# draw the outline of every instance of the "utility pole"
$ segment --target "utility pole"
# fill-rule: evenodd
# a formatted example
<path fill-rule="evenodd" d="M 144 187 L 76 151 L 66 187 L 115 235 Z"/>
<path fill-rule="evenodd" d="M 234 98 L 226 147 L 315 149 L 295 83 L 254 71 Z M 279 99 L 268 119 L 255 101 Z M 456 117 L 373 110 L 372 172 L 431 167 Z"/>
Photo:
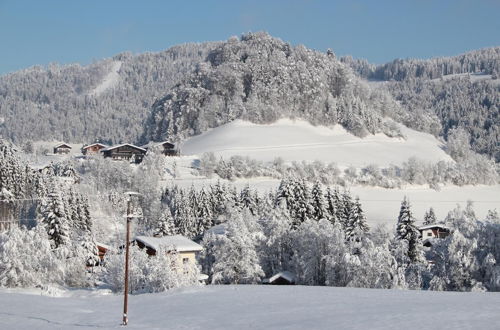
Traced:
<path fill-rule="evenodd" d="M 125 265 L 125 269 L 124 292 L 124 296 L 123 317 L 123 321 L 122 325 L 126 326 L 128 323 L 128 285 L 129 263 L 129 258 L 130 236 L 130 225 L 133 217 L 137 217 L 132 214 L 132 203 L 131 198 L 133 194 L 137 196 L 141 194 L 133 192 L 128 192 L 126 193 L 129 197 L 127 201 L 126 227 L 126 241 L 125 248 L 126 246 Z"/>

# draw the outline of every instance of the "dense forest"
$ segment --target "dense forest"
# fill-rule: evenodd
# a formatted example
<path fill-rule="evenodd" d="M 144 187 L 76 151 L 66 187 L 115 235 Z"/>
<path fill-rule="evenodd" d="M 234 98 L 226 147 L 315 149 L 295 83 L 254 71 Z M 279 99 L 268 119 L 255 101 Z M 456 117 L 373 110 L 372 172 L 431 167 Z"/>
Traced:
<path fill-rule="evenodd" d="M 187 44 L 173 47 L 163 52 L 134 55 L 130 53 L 122 53 L 110 59 L 99 61 L 87 66 L 50 64 L 46 67 L 35 66 L 18 72 L 0 76 L 0 135 L 18 144 L 31 140 L 57 140 L 69 142 L 92 142 L 98 139 L 110 143 L 137 141 L 143 130 L 142 123 L 155 99 L 159 97 L 187 73 L 193 70 L 196 63 L 206 58 L 207 54 L 217 43 L 205 43 L 201 44 Z M 118 69 L 118 79 L 106 89 L 96 93 L 97 88 L 114 67 Z"/>
<path fill-rule="evenodd" d="M 492 157 L 496 162 L 500 162 L 500 146 L 499 142 L 500 130 L 500 47 L 495 47 L 470 52 L 453 57 L 440 57 L 427 60 L 401 59 L 379 66 L 371 65 L 367 61 L 345 57 L 340 60 L 351 67 L 359 76 L 378 82 L 379 87 L 389 92 L 405 108 L 407 115 L 402 122 L 410 127 L 437 135 L 441 135 L 447 140 L 450 132 L 457 128 L 461 128 L 469 133 L 469 141 L 473 150 Z M 416 120 L 424 112 L 427 118 L 434 118 L 431 122 Z"/>
<path fill-rule="evenodd" d="M 199 64 L 194 72 L 186 77 L 162 98 L 155 102 L 145 127 L 145 140 L 161 140 L 167 137 L 176 137 L 181 138 L 203 132 L 210 128 L 216 127 L 238 118 L 248 120 L 255 123 L 271 123 L 282 117 L 296 117 L 304 119 L 314 124 L 341 124 L 350 131 L 359 136 L 383 131 L 389 134 L 398 134 L 384 121 L 384 117 L 398 118 L 403 115 L 401 109 L 385 91 L 371 88 L 360 79 L 355 76 L 350 69 L 338 61 L 333 52 L 325 53 L 310 50 L 300 45 L 295 47 L 265 33 L 248 33 L 239 38 L 232 38 L 221 44 L 211 51 L 205 61 Z"/>

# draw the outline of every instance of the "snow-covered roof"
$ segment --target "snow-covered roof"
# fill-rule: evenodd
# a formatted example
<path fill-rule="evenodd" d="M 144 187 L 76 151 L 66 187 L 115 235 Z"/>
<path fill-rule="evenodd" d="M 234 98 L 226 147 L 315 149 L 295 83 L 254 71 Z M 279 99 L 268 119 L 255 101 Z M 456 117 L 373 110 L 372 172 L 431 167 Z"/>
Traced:
<path fill-rule="evenodd" d="M 102 150 L 103 151 L 107 151 L 115 149 L 120 147 L 127 146 L 140 150 L 146 152 L 146 150 L 142 148 L 132 144 L 126 143 L 117 145 L 109 147 L 108 147 Z"/>
<path fill-rule="evenodd" d="M 89 148 L 93 146 L 101 146 L 107 148 L 105 147 L 109 147 L 107 145 L 100 143 L 94 143 L 87 145 L 82 148 L 85 149 Z"/>
<path fill-rule="evenodd" d="M 109 245 L 103 244 L 105 243 L 96 242 L 96 245 L 103 248 L 107 250 L 111 250 L 112 249 Z"/>
<path fill-rule="evenodd" d="M 437 228 L 448 230 L 449 230 L 449 228 L 443 225 L 439 224 L 429 224 L 431 225 L 427 225 L 419 227 L 419 230 L 423 230 Z"/>
<path fill-rule="evenodd" d="M 272 283 L 277 280 L 277 279 L 282 278 L 286 280 L 291 283 L 295 283 L 296 279 L 296 275 L 288 271 L 281 271 L 268 279 L 266 282 L 271 283 Z"/>
<path fill-rule="evenodd" d="M 181 235 L 175 235 L 173 236 L 154 237 L 144 236 L 136 236 L 135 240 L 142 243 L 146 246 L 156 251 L 160 249 L 161 247 L 165 248 L 174 247 L 176 251 L 181 252 L 191 252 L 200 251 L 203 249 L 202 246 Z"/>
<path fill-rule="evenodd" d="M 67 144 L 63 143 L 61 143 L 53 147 L 56 148 L 65 147 L 71 149 L 72 147 Z"/>

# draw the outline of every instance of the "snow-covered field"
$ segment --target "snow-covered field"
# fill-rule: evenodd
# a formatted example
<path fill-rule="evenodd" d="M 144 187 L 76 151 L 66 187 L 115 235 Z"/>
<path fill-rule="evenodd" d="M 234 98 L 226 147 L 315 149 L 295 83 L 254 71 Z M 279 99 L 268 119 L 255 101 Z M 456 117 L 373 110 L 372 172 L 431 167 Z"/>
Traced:
<path fill-rule="evenodd" d="M 500 318 L 498 314 L 500 293 L 469 293 L 362 289 L 325 287 L 283 286 L 207 286 L 198 288 L 178 290 L 160 294 L 148 294 L 129 296 L 129 328 L 138 329 L 367 329 L 419 329 L 500 329 Z M 62 329 L 119 328 L 122 314 L 122 295 L 93 295 L 83 291 L 68 292 L 61 297 L 53 297 L 30 294 L 23 294 L 1 290 L 0 295 L 0 329 Z"/>
<path fill-rule="evenodd" d="M 374 164 L 381 166 L 387 166 L 391 164 L 400 164 L 413 156 L 426 161 L 434 162 L 452 159 L 442 150 L 443 144 L 432 135 L 415 131 L 400 125 L 401 130 L 406 139 L 398 138 L 391 138 L 383 134 L 369 135 L 363 138 L 352 135 L 338 124 L 332 128 L 321 126 L 314 126 L 303 120 L 282 119 L 272 124 L 260 125 L 238 120 L 231 122 L 189 139 L 184 142 L 181 147 L 182 154 L 187 155 L 201 154 L 208 151 L 212 152 L 217 156 L 229 157 L 235 155 L 240 155 L 263 161 L 271 161 L 280 156 L 286 161 L 319 160 L 327 162 L 335 162 L 341 166 L 353 166 L 358 167 Z"/>

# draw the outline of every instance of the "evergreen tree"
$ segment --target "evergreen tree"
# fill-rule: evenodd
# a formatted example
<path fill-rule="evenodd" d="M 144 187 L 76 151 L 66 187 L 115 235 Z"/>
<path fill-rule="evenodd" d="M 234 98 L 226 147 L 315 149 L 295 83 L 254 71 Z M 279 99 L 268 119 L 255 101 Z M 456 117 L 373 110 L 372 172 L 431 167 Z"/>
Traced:
<path fill-rule="evenodd" d="M 313 209 L 312 218 L 316 220 L 324 219 L 328 218 L 327 204 L 325 200 L 320 182 L 316 181 L 312 188 L 311 193 L 311 204 Z"/>
<path fill-rule="evenodd" d="M 50 191 L 47 197 L 43 202 L 42 207 L 42 222 L 46 224 L 46 229 L 50 239 L 54 248 L 58 248 L 62 245 L 67 245 L 69 242 L 69 228 L 67 216 L 64 209 L 64 205 L 59 191 L 54 183 L 53 183 Z"/>
<path fill-rule="evenodd" d="M 250 211 L 252 215 L 257 215 L 257 202 L 255 199 L 255 194 L 252 194 L 252 190 L 250 188 L 248 184 L 241 190 L 239 201 L 240 208 L 241 207 L 246 208 Z"/>
<path fill-rule="evenodd" d="M 280 205 L 288 209 L 293 217 L 294 215 L 292 207 L 294 203 L 295 198 L 294 191 L 294 186 L 292 180 L 288 178 L 281 179 L 281 181 L 276 194 L 276 205 Z"/>
<path fill-rule="evenodd" d="M 358 197 L 356 197 L 353 207 L 353 212 L 352 221 L 348 227 L 348 229 L 346 232 L 346 238 L 351 239 L 357 236 L 363 235 L 363 234 L 368 232 L 369 228 L 366 221 L 366 218 L 362 209 L 362 207 Z"/>
<path fill-rule="evenodd" d="M 176 234 L 176 230 L 174 222 L 174 220 L 170 211 L 167 207 L 163 212 L 156 225 L 156 227 L 154 231 L 154 236 L 158 236 L 159 237 L 164 236 L 175 235 Z"/>
<path fill-rule="evenodd" d="M 337 188 L 332 189 L 328 186 L 326 193 L 326 201 L 328 216 L 328 220 L 333 224 L 337 223 L 340 219 L 341 202 L 339 192 Z"/>
<path fill-rule="evenodd" d="M 295 216 L 296 225 L 297 225 L 311 218 L 314 212 L 312 202 L 310 191 L 305 180 L 296 180 L 294 183 L 294 194 L 295 200 L 292 208 Z"/>
<path fill-rule="evenodd" d="M 212 227 L 213 225 L 213 216 L 212 209 L 210 205 L 210 197 L 203 186 L 199 193 L 198 198 L 198 202 L 197 217 L 204 231 Z"/>
<path fill-rule="evenodd" d="M 424 218 L 423 225 L 428 225 L 435 224 L 437 221 L 435 213 L 433 208 L 432 207 L 427 211 L 425 213 Z"/>
<path fill-rule="evenodd" d="M 398 219 L 396 231 L 396 238 L 400 241 L 404 241 L 406 244 L 406 249 L 405 254 L 409 259 L 410 263 L 416 263 L 421 262 L 423 258 L 422 253 L 422 243 L 420 237 L 420 233 L 418 229 L 415 224 L 415 220 L 411 211 L 410 204 L 409 200 L 405 197 L 402 202 Z"/>
<path fill-rule="evenodd" d="M 349 192 L 346 189 L 341 196 L 341 201 L 339 209 L 338 207 L 339 213 L 339 221 L 342 227 L 345 232 L 351 232 L 352 230 L 351 226 L 353 225 L 354 220 L 354 216 L 355 206 L 351 196 Z"/>

